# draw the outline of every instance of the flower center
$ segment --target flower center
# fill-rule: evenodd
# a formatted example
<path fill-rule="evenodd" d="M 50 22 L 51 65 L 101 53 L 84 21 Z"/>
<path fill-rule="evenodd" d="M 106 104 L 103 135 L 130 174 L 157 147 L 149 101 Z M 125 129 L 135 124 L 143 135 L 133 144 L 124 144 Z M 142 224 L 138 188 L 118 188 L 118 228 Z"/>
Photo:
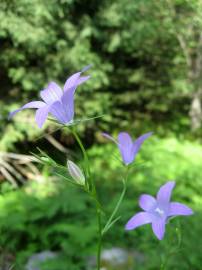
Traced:
<path fill-rule="evenodd" d="M 157 207 L 155 210 L 155 212 L 159 214 L 161 216 L 165 215 L 164 214 L 164 211 L 161 209 Z"/>

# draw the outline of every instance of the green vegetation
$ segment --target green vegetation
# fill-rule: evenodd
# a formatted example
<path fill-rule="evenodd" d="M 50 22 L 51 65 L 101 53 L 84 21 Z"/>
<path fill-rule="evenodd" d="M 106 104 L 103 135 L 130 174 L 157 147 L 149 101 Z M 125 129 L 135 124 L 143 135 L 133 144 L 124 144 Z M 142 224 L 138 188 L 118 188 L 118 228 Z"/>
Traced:
<path fill-rule="evenodd" d="M 29 101 L 38 99 L 39 91 L 45 88 L 49 81 L 56 81 L 62 86 L 68 76 L 89 64 L 94 64 L 90 71 L 91 79 L 76 90 L 75 113 L 77 119 L 92 117 L 100 115 L 105 116 L 78 125 L 78 129 L 87 148 L 93 167 L 96 184 L 99 189 L 99 197 L 106 207 L 108 215 L 112 210 L 122 186 L 120 178 L 124 170 L 116 158 L 116 147 L 102 138 L 99 132 L 106 131 L 113 134 L 125 129 L 135 136 L 151 130 L 155 133 L 150 141 L 146 142 L 138 156 L 128 183 L 129 187 L 123 204 L 119 212 L 122 217 L 105 238 L 104 247 L 121 247 L 139 252 L 145 258 L 141 264 L 137 259 L 135 267 L 140 270 L 159 269 L 162 262 L 166 262 L 166 269 L 187 270 L 201 270 L 202 255 L 200 251 L 202 247 L 201 233 L 202 211 L 202 153 L 201 138 L 202 108 L 201 104 L 202 88 L 202 0 L 96 0 L 92 1 L 82 0 L 0 0 L 0 78 L 1 82 L 0 101 L 0 152 L 14 152 L 22 154 L 36 153 L 36 145 L 46 151 L 54 158 L 66 163 L 60 151 L 55 150 L 55 146 L 73 159 L 78 159 L 83 166 L 80 153 L 72 136 L 49 120 L 42 132 L 36 127 L 32 110 L 23 111 L 10 121 L 7 120 L 8 113 Z M 0 268 L 6 260 L 14 262 L 14 270 L 22 270 L 26 261 L 33 253 L 45 250 L 58 251 L 59 257 L 43 265 L 44 270 L 67 270 L 78 270 L 85 269 L 85 261 L 87 257 L 95 254 L 96 223 L 94 206 L 85 194 L 57 176 L 52 168 L 35 164 L 41 174 L 36 180 L 28 174 L 22 173 L 26 181 L 17 180 L 19 187 L 14 189 L 1 169 L 4 165 L 0 154 L 0 191 Z M 128 233 L 123 230 L 125 222 L 138 210 L 137 199 L 141 193 L 155 194 L 160 185 L 166 181 L 175 179 L 177 183 L 173 198 L 187 204 L 194 209 L 195 215 L 188 218 L 173 219 L 167 229 L 165 240 L 159 243 L 152 234 L 149 225 Z M 178 243 L 176 228 L 180 228 L 182 238 L 179 250 L 174 250 Z M 12 166 L 17 165 L 12 161 L 6 160 Z"/>
<path fill-rule="evenodd" d="M 2 113 L 1 122 L 3 127 L 1 131 L 2 135 L 1 147 L 11 149 L 14 143 L 27 138 L 33 139 L 33 125 L 28 119 L 30 112 L 23 113 L 11 123 L 7 123 L 7 113 L 27 101 L 38 98 L 39 90 L 44 88 L 50 80 L 54 80 L 62 84 L 69 75 L 89 63 L 94 65 L 91 72 L 93 78 L 78 90 L 76 100 L 76 112 L 78 118 L 106 114 L 105 118 L 97 125 L 88 124 L 93 131 L 99 127 L 106 129 L 127 128 L 129 121 L 137 129 L 142 131 L 142 124 L 144 120 L 144 126 L 155 128 L 159 133 L 174 132 L 186 134 L 190 124 L 194 125 L 194 121 L 201 119 L 200 110 L 200 101 L 194 116 L 190 118 L 193 102 L 197 103 L 200 95 L 201 62 L 199 57 L 201 48 L 200 30 L 202 21 L 201 16 L 201 1 L 196 0 L 134 1 L 127 0 L 105 1 L 77 1 L 70 0 L 48 1 L 28 0 L 12 1 L 2 0 L 0 4 L 0 15 L 1 27 L 0 31 L 1 47 L 0 59 L 1 63 L 1 99 Z M 12 132 L 13 136 L 6 136 Z"/>
<path fill-rule="evenodd" d="M 187 141 L 179 142 L 175 139 L 162 139 L 154 138 L 151 142 L 146 142 L 137 158 L 136 164 L 129 180 L 129 186 L 126 198 L 119 212 L 122 217 L 115 227 L 110 231 L 105 239 L 105 247 L 119 246 L 140 252 L 145 258 L 143 263 L 137 262 L 137 269 L 159 269 L 161 260 L 176 248 L 178 244 L 176 228 L 180 228 L 182 239 L 179 250 L 170 257 L 166 269 L 200 269 L 201 257 L 199 250 L 202 245 L 200 238 L 202 216 L 201 211 L 202 203 L 201 192 L 202 184 L 200 180 L 202 176 L 200 160 L 202 155 L 202 146 L 192 144 Z M 96 245 L 96 220 L 91 218 L 96 214 L 92 203 L 86 195 L 78 189 L 73 187 L 68 183 L 60 179 L 55 180 L 51 176 L 45 176 L 43 181 L 26 185 L 23 189 L 16 191 L 7 191 L 0 197 L 0 229 L 1 233 L 0 244 L 7 251 L 14 253 L 17 257 L 15 269 L 20 269 L 29 256 L 38 251 L 49 249 L 60 252 L 60 258 L 52 260 L 47 269 L 66 269 L 67 265 L 71 269 L 80 269 L 88 256 L 94 254 Z M 151 232 L 151 228 L 146 226 L 129 233 L 124 232 L 123 226 L 131 215 L 138 211 L 137 198 L 141 192 L 155 194 L 160 184 L 171 179 L 175 179 L 177 184 L 172 199 L 186 203 L 194 209 L 195 213 L 192 217 L 173 219 L 167 227 L 165 240 L 160 243 Z M 95 170 L 95 178 L 99 187 L 99 194 L 109 214 L 118 197 L 121 186 L 120 176 L 123 172 L 120 168 L 119 162 L 113 158 L 115 147 L 111 144 L 100 147 L 96 146 L 88 151 Z"/>

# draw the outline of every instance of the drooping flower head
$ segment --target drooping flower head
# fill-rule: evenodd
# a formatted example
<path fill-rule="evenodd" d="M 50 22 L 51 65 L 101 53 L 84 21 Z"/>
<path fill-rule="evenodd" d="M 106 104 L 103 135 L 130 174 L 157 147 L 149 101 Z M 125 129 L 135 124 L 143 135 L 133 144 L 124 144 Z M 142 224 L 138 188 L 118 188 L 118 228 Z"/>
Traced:
<path fill-rule="evenodd" d="M 105 137 L 111 140 L 116 143 L 119 149 L 120 153 L 122 157 L 123 162 L 127 165 L 128 165 L 133 162 L 142 144 L 146 139 L 152 135 L 152 132 L 147 133 L 141 136 L 134 141 L 132 139 L 130 135 L 126 132 L 120 132 L 118 135 L 118 137 L 117 141 L 112 137 L 109 135 L 105 133 L 102 133 L 104 137 Z"/>
<path fill-rule="evenodd" d="M 160 187 L 156 198 L 150 195 L 145 194 L 140 197 L 139 201 L 139 205 L 144 211 L 138 213 L 131 218 L 128 222 L 125 227 L 126 230 L 132 230 L 136 228 L 145 224 L 151 223 L 152 229 L 154 233 L 159 240 L 162 240 L 164 236 L 166 223 L 167 223 L 170 217 L 181 215 L 185 216 L 194 214 L 193 213 L 192 209 L 183 204 L 176 202 L 170 202 L 171 194 L 173 189 L 175 185 L 175 181 L 170 181 Z"/>
<path fill-rule="evenodd" d="M 83 83 L 91 77 L 89 76 L 81 76 L 84 71 L 88 70 L 91 66 L 86 66 L 81 71 L 74 74 L 67 79 L 64 85 L 63 91 L 54 81 L 49 83 L 46 89 L 40 91 L 40 96 L 43 101 L 33 101 L 26 104 L 20 108 L 10 113 L 9 118 L 11 118 L 17 113 L 25 109 L 33 108 L 36 109 L 35 119 L 40 129 L 42 127 L 47 118 L 49 113 L 55 118 L 56 118 L 58 122 L 62 124 L 66 124 L 72 121 L 74 116 L 74 96 L 77 86 Z"/>

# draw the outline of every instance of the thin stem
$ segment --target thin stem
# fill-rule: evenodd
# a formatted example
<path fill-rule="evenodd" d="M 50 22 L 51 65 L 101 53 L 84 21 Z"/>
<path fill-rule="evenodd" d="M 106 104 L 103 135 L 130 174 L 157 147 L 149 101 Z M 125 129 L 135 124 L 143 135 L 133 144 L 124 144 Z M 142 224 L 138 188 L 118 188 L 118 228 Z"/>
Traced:
<path fill-rule="evenodd" d="M 71 131 L 75 138 L 82 152 L 84 159 L 85 163 L 86 173 L 88 184 L 90 188 L 94 186 L 91 180 L 91 177 L 90 168 L 88 156 L 84 147 L 79 137 L 74 129 L 75 128 L 71 129 Z"/>
<path fill-rule="evenodd" d="M 102 231 L 101 212 L 101 207 L 100 203 L 98 199 L 96 187 L 94 181 L 92 181 L 91 176 L 89 159 L 85 149 L 79 137 L 74 129 L 71 130 L 82 151 L 86 167 L 86 171 L 88 182 L 88 184 L 90 188 L 88 191 L 91 197 L 93 197 L 94 200 L 96 205 L 97 223 L 98 227 L 98 235 L 97 254 L 97 270 L 100 270 L 101 264 L 101 257 L 102 239 Z"/>
<path fill-rule="evenodd" d="M 178 224 L 175 230 L 176 230 L 177 240 L 177 242 L 175 246 L 174 244 L 174 248 L 169 251 L 164 258 L 161 263 L 160 270 L 165 270 L 171 257 L 179 252 L 181 244 L 182 239 L 181 236 L 180 224 L 178 220 Z M 173 243 L 169 243 L 172 244 L 173 247 Z"/>
<path fill-rule="evenodd" d="M 89 162 L 87 154 L 83 145 L 79 137 L 73 128 L 72 130 L 71 130 L 74 136 L 80 147 L 84 157 L 84 159 L 86 163 L 87 167 L 87 171 L 89 172 Z"/>
<path fill-rule="evenodd" d="M 104 235 L 112 226 L 120 217 L 118 217 L 114 219 L 115 216 L 118 211 L 121 204 L 124 198 L 126 191 L 127 187 L 126 185 L 129 173 L 129 167 L 127 167 L 126 170 L 126 175 L 125 180 L 123 177 L 123 189 L 118 201 L 117 202 L 113 211 L 107 222 L 102 231 L 102 235 Z"/>
<path fill-rule="evenodd" d="M 101 213 L 102 215 L 101 209 L 100 202 L 99 204 L 97 193 L 96 187 L 93 181 L 93 189 L 91 193 L 92 196 L 96 203 L 96 207 L 97 221 L 98 231 L 98 235 L 97 252 L 97 270 L 100 270 L 101 266 L 101 257 L 102 241 L 102 230 Z"/>
<path fill-rule="evenodd" d="M 97 270 L 100 270 L 101 264 L 101 255 L 102 239 L 102 231 L 101 216 L 101 212 L 98 205 L 96 206 L 97 210 L 96 208 L 97 215 L 98 229 L 98 238 L 97 253 Z"/>
<path fill-rule="evenodd" d="M 118 211 L 121 204 L 124 198 L 126 191 L 126 183 L 124 179 L 123 180 L 123 189 L 119 199 L 112 213 L 107 222 L 102 231 L 102 234 L 105 234 L 109 229 L 114 222 L 113 220 L 117 212 Z M 118 221 L 118 218 L 117 219 Z"/>

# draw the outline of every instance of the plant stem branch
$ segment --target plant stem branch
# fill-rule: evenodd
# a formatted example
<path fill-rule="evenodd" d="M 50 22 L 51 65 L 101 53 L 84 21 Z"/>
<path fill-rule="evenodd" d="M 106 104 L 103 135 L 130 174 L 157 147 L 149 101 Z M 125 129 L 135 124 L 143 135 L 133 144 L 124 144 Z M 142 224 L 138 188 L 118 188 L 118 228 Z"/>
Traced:
<path fill-rule="evenodd" d="M 117 212 L 118 211 L 121 204 L 125 195 L 126 189 L 126 183 L 124 179 L 123 180 L 123 189 L 119 199 L 112 213 L 107 222 L 102 231 L 102 235 L 106 233 L 114 222 L 113 220 Z"/>
<path fill-rule="evenodd" d="M 97 270 L 100 270 L 101 264 L 101 255 L 102 239 L 102 231 L 101 216 L 101 212 L 99 207 L 97 204 L 96 208 L 97 208 L 96 210 L 97 214 L 98 230 L 98 238 L 97 253 Z"/>
<path fill-rule="evenodd" d="M 129 167 L 127 167 L 126 172 L 125 180 L 124 177 L 122 181 L 123 183 L 123 189 L 118 201 L 117 202 L 113 211 L 102 231 L 102 235 L 104 235 L 112 226 L 117 220 L 119 220 L 120 217 L 118 217 L 114 219 L 115 216 L 118 211 L 121 204 L 124 198 L 126 191 L 127 187 L 126 185 L 129 173 Z"/>
<path fill-rule="evenodd" d="M 86 175 L 88 180 L 87 184 L 89 185 L 89 189 L 88 192 L 91 197 L 93 197 L 94 201 L 95 201 L 97 218 L 98 231 L 98 235 L 97 254 L 97 270 L 100 270 L 101 264 L 101 257 L 102 239 L 102 226 L 101 217 L 102 211 L 100 203 L 98 199 L 96 187 L 94 181 L 92 181 L 91 176 L 89 159 L 85 149 L 81 141 L 74 128 L 71 131 L 80 147 L 84 158 L 86 171 Z"/>
<path fill-rule="evenodd" d="M 71 131 L 75 138 L 82 152 L 84 159 L 86 171 L 86 174 L 87 182 L 89 186 L 89 188 L 92 188 L 93 186 L 93 182 L 92 184 L 91 177 L 90 168 L 88 156 L 84 147 L 81 141 L 74 128 L 72 128 Z"/>

